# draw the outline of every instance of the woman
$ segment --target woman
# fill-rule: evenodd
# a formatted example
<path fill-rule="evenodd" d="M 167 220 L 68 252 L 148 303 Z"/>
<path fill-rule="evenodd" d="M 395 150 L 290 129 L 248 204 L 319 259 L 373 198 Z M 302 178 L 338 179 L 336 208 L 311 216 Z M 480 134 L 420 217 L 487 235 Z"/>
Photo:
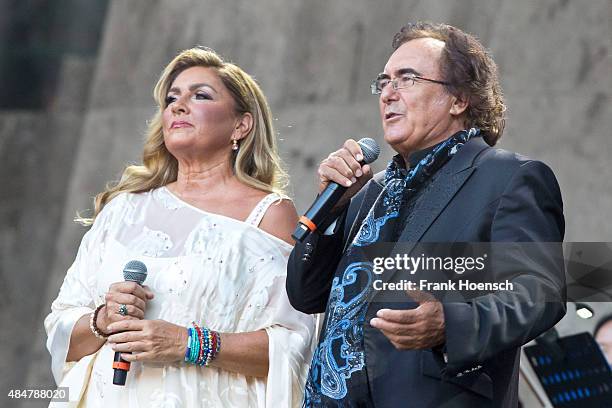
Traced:
<path fill-rule="evenodd" d="M 160 108 L 150 123 L 141 166 L 127 166 L 119 183 L 96 196 L 94 218 L 81 221 L 94 224 L 84 237 L 75 260 L 45 321 L 55 380 L 61 385 L 70 386 L 71 401 L 79 399 L 87 406 L 178 406 L 279 407 L 299 404 L 312 345 L 314 320 L 290 307 L 285 290 L 286 260 L 292 248 L 290 234 L 297 220 L 296 208 L 281 192 L 285 175 L 281 169 L 268 104 L 255 81 L 238 67 L 224 61 L 210 49 L 194 48 L 180 53 L 163 71 L 153 93 Z M 144 286 L 124 281 L 122 269 L 129 260 L 143 261 L 149 271 Z M 132 362 L 125 387 L 112 384 L 114 351 L 122 352 L 123 359 Z"/>

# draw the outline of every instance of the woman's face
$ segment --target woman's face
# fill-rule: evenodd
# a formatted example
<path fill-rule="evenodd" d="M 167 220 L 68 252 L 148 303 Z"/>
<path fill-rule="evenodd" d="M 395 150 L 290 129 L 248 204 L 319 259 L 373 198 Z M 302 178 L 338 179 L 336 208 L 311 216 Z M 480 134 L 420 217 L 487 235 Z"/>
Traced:
<path fill-rule="evenodd" d="M 231 138 L 241 138 L 236 134 L 240 120 L 235 110 L 235 103 L 231 95 L 213 68 L 197 66 L 186 69 L 179 74 L 171 85 L 166 97 L 166 106 L 163 112 L 163 129 L 164 141 L 168 150 L 178 159 L 206 161 L 218 153 L 227 154 L 231 151 Z"/>

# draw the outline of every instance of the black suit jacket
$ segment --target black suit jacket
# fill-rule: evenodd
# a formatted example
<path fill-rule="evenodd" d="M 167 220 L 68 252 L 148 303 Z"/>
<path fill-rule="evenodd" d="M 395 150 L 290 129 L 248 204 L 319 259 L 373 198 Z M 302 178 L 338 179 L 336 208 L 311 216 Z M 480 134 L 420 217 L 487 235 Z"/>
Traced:
<path fill-rule="evenodd" d="M 518 372 L 520 347 L 558 322 L 565 314 L 564 277 L 561 257 L 544 250 L 540 257 L 526 259 L 519 254 L 514 258 L 512 271 L 500 271 L 497 279 L 511 281 L 517 289 L 514 294 L 501 293 L 482 296 L 463 303 L 443 303 L 446 340 L 444 346 L 436 349 L 399 351 L 379 331 L 367 324 L 380 308 L 398 308 L 398 304 L 374 296 L 369 302 L 364 329 L 365 354 L 368 380 L 371 394 L 376 407 L 516 407 L 518 403 Z M 402 253 L 406 252 L 406 247 L 418 242 L 562 242 L 564 234 L 564 222 L 560 190 L 552 171 L 544 164 L 510 152 L 489 147 L 481 138 L 473 138 L 440 171 L 417 201 L 399 238 Z M 287 290 L 290 301 L 297 310 L 311 314 L 325 312 L 332 279 L 345 248 L 382 189 L 383 174 L 379 173 L 356 195 L 341 216 L 333 235 L 312 234 L 307 240 L 295 246 L 288 263 Z"/>

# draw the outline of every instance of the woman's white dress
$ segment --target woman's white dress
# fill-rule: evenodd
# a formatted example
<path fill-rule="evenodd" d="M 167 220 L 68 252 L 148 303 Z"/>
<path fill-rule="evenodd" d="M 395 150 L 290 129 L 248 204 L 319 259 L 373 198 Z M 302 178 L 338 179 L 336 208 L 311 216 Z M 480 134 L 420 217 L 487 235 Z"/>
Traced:
<path fill-rule="evenodd" d="M 300 405 L 313 344 L 314 318 L 292 309 L 285 291 L 286 265 L 292 246 L 257 227 L 269 206 L 281 198 L 275 194 L 266 195 L 244 222 L 198 209 L 181 200 L 164 187 L 145 193 L 119 195 L 106 205 L 82 240 L 75 262 L 68 271 L 45 325 L 48 336 L 47 347 L 51 353 L 53 374 L 58 385 L 70 387 L 70 398 L 90 407 L 283 407 Z M 267 378 L 253 378 L 212 367 L 201 367 L 181 362 L 173 364 L 133 363 L 125 386 L 112 385 L 112 363 L 114 353 L 107 342 L 96 354 L 84 357 L 78 363 L 65 363 L 71 331 L 76 321 L 102 303 L 110 284 L 123 280 L 123 266 L 131 260 L 140 260 L 148 267 L 146 282 L 156 296 L 147 305 L 145 319 L 161 319 L 187 327 L 192 321 L 220 332 L 247 332 L 265 329 L 269 337 L 269 372 Z"/>

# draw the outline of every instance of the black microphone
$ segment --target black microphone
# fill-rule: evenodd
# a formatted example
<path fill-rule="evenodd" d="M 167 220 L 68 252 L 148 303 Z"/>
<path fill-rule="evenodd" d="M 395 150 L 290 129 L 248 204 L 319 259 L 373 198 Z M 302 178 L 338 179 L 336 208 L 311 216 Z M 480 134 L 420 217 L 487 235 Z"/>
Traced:
<path fill-rule="evenodd" d="M 301 242 L 311 233 L 316 230 L 329 214 L 330 210 L 335 206 L 347 189 L 346 187 L 334 182 L 330 182 L 321 194 L 317 198 L 305 214 L 300 217 L 298 224 L 292 236 L 296 241 Z M 380 153 L 380 148 L 375 140 L 370 138 L 363 138 L 358 141 L 363 155 L 363 159 L 359 164 L 369 164 L 375 161 L 378 157 Z"/>
<path fill-rule="evenodd" d="M 145 281 L 147 274 L 147 268 L 145 264 L 136 260 L 132 260 L 125 265 L 123 270 L 124 280 L 138 283 L 140 286 Z M 114 372 L 113 377 L 113 384 L 122 386 L 126 384 L 127 373 L 130 368 L 130 363 L 121 358 L 121 352 L 115 352 L 113 364 L 113 368 Z"/>

